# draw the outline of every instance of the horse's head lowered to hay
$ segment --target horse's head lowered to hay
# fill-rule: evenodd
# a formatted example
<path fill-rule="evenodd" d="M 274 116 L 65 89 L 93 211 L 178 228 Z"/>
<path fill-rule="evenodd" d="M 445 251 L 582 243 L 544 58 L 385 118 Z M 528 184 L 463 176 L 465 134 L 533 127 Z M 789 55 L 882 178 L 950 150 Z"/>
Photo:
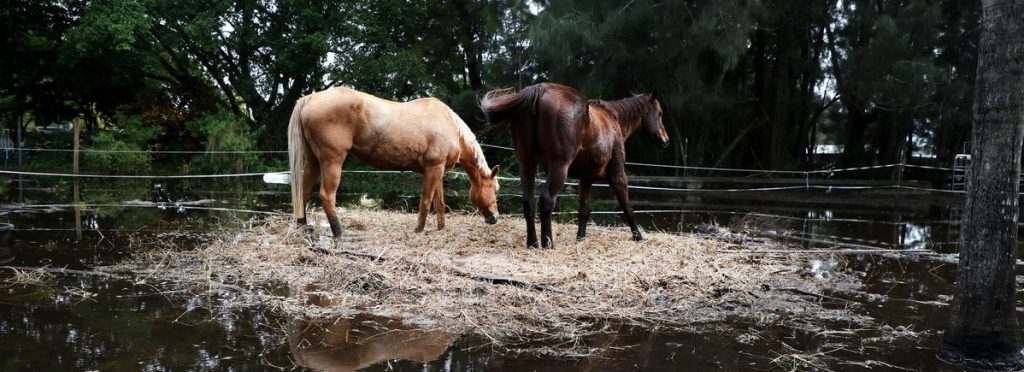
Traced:
<path fill-rule="evenodd" d="M 490 171 L 490 175 L 482 175 L 477 172 L 469 172 L 470 176 L 470 188 L 469 195 L 471 201 L 478 210 L 480 214 L 484 216 L 487 223 L 492 224 L 496 223 L 499 214 L 498 210 L 497 193 L 500 188 L 497 177 L 501 165 L 496 165 Z"/>

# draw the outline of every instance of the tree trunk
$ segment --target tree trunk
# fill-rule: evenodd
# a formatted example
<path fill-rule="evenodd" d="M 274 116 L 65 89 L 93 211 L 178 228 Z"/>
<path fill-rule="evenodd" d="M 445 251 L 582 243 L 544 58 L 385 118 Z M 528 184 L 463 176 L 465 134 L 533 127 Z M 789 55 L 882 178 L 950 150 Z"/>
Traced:
<path fill-rule="evenodd" d="M 1018 195 L 1021 152 L 1024 135 L 1024 20 L 1024 0 L 984 0 L 974 109 L 973 150 L 960 242 L 960 259 L 954 296 L 949 322 L 939 354 L 940 358 L 950 363 L 980 368 L 1015 369 L 1024 367 L 1015 308 L 1015 256 L 1017 245 Z"/>
<path fill-rule="evenodd" d="M 789 169 L 791 155 L 788 151 L 794 136 L 791 126 L 793 121 L 794 107 L 796 103 L 793 99 L 794 82 L 798 77 L 795 73 L 794 59 L 798 58 L 799 38 L 796 30 L 792 29 L 798 26 L 788 22 L 777 32 L 775 62 L 770 81 L 772 89 L 769 110 L 769 134 L 768 163 L 769 169 Z"/>
<path fill-rule="evenodd" d="M 877 117 L 877 109 L 865 113 L 855 104 L 846 102 L 847 114 L 846 139 L 840 161 L 841 167 L 848 167 L 868 165 L 871 156 L 864 150 L 866 132 L 869 124 Z M 853 99 L 845 99 L 842 101 L 853 101 Z"/>
<path fill-rule="evenodd" d="M 466 0 L 454 2 L 456 13 L 460 20 L 459 25 L 460 38 L 465 60 L 468 86 L 470 90 L 478 91 L 482 90 L 482 74 L 480 66 L 480 55 L 476 44 L 482 30 L 480 9 L 469 9 L 470 5 Z"/>

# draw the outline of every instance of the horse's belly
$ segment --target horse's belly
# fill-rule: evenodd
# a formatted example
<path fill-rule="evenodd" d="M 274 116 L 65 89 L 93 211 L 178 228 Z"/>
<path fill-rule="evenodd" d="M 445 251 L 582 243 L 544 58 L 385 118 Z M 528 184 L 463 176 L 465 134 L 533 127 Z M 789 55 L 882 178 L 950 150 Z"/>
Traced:
<path fill-rule="evenodd" d="M 450 145 L 443 141 L 435 140 L 439 136 L 429 134 L 409 135 L 411 133 L 403 133 L 399 135 L 388 135 L 384 133 L 376 133 L 355 143 L 350 152 L 364 162 L 375 168 L 391 170 L 402 170 L 422 172 L 425 167 L 444 163 L 447 170 L 458 157 L 453 157 L 453 150 Z"/>
<path fill-rule="evenodd" d="M 388 170 L 396 170 L 421 171 L 421 166 L 419 162 L 420 156 L 407 150 L 394 151 L 393 149 L 383 149 L 379 148 L 365 149 L 361 149 L 353 148 L 351 152 L 354 155 L 360 160 L 374 168 Z"/>
<path fill-rule="evenodd" d="M 596 154 L 585 151 L 581 151 L 570 165 L 568 174 L 572 177 L 583 179 L 600 179 L 605 177 L 605 171 L 608 160 Z"/>

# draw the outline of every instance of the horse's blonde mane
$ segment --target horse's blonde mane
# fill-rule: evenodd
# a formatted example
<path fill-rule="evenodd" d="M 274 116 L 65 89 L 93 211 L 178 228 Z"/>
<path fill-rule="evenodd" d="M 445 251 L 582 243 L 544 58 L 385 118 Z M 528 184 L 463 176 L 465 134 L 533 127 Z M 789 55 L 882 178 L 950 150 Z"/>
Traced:
<path fill-rule="evenodd" d="M 476 158 L 476 166 L 481 172 L 482 176 L 490 176 L 490 168 L 480 145 L 476 138 L 475 134 L 471 131 L 467 124 L 463 121 L 459 115 L 449 108 L 448 110 L 452 118 L 453 122 L 457 125 L 459 132 L 459 136 L 464 144 L 471 148 Z"/>

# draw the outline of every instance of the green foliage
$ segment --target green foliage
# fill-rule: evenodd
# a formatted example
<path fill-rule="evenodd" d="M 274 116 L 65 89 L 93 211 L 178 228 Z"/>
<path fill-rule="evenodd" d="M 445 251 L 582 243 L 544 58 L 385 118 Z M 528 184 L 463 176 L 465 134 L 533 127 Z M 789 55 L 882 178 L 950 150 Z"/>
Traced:
<path fill-rule="evenodd" d="M 142 3 L 137 1 L 97 1 L 91 5 L 76 27 L 69 32 L 68 46 L 75 49 L 80 53 L 89 53 L 98 46 L 104 46 L 114 51 L 127 52 L 135 50 L 137 40 L 148 31 L 150 18 L 145 14 L 146 10 Z"/>
<path fill-rule="evenodd" d="M 209 114 L 196 119 L 188 124 L 187 129 L 192 136 L 200 139 L 205 145 L 206 153 L 193 159 L 189 167 L 194 171 L 231 173 L 238 172 L 245 172 L 255 170 L 259 161 L 257 154 L 243 152 L 257 150 L 255 137 L 247 127 L 247 122 L 229 113 L 221 111 Z M 240 153 L 216 153 L 236 151 Z"/>
<path fill-rule="evenodd" d="M 144 151 L 150 148 L 149 144 L 159 136 L 159 128 L 148 127 L 137 117 L 128 117 L 119 114 L 115 119 L 116 126 L 111 130 L 101 131 L 92 137 L 89 146 L 81 146 L 85 150 L 97 150 L 95 151 L 84 151 L 81 156 L 81 170 L 103 174 L 148 174 L 152 169 L 150 158 L 148 154 L 136 152 L 137 151 Z"/>

